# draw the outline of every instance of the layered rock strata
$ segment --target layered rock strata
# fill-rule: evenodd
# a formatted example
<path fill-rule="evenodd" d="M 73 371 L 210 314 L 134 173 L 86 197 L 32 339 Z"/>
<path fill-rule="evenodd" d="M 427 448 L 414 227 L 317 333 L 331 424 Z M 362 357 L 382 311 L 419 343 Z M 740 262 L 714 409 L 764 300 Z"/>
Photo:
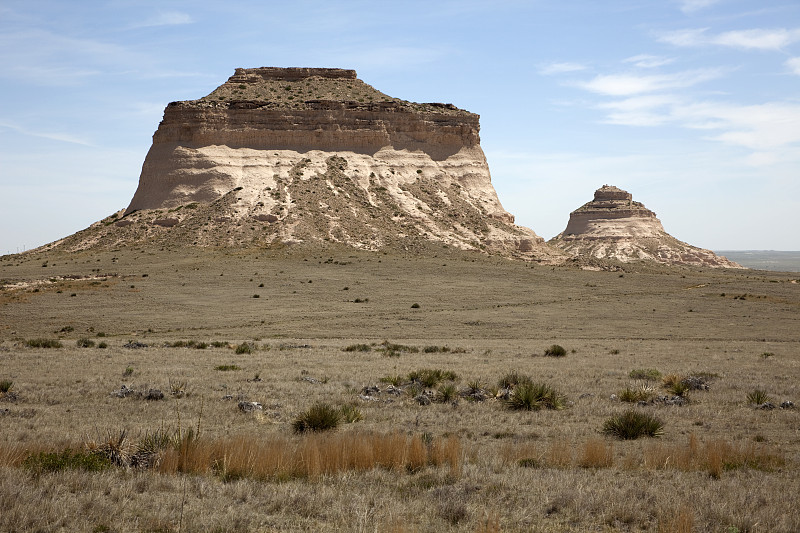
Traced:
<path fill-rule="evenodd" d="M 104 231 L 83 236 L 84 243 L 72 243 L 72 247 L 136 240 L 184 242 L 201 246 L 335 241 L 366 250 L 398 245 L 404 248 L 432 240 L 465 249 L 481 249 L 520 257 L 549 261 L 564 258 L 528 228 L 514 225 L 514 217 L 504 210 L 491 183 L 490 172 L 479 140 L 479 116 L 445 103 L 418 104 L 390 97 L 359 80 L 353 70 L 302 68 L 238 68 L 228 81 L 203 99 L 169 103 L 143 165 L 137 191 L 124 213 L 95 225 Z"/>
<path fill-rule="evenodd" d="M 625 263 L 633 261 L 652 261 L 663 264 L 689 265 L 722 268 L 743 268 L 739 265 L 710 251 L 692 246 L 673 237 L 666 232 L 656 214 L 641 203 L 633 200 L 631 194 L 614 186 L 605 185 L 594 192 L 594 199 L 572 212 L 565 230 L 548 242 L 553 245 L 576 257 L 618 260 Z"/>

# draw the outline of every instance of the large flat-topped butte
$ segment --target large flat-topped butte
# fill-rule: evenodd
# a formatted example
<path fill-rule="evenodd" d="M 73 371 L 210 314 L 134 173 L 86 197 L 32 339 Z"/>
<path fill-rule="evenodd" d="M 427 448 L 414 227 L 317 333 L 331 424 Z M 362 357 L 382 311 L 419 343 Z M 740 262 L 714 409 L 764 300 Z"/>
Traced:
<path fill-rule="evenodd" d="M 495 192 L 479 136 L 479 116 L 449 104 L 436 103 L 418 104 L 390 97 L 358 79 L 354 70 L 319 68 L 238 68 L 228 81 L 203 98 L 168 104 L 141 171 L 138 188 L 126 210 L 58 243 L 69 249 L 116 245 L 123 242 L 169 243 L 208 246 L 340 243 L 369 251 L 390 247 L 406 250 L 433 243 L 545 262 L 560 262 L 566 256 L 548 246 L 532 230 L 514 224 L 514 217 L 503 208 Z"/>

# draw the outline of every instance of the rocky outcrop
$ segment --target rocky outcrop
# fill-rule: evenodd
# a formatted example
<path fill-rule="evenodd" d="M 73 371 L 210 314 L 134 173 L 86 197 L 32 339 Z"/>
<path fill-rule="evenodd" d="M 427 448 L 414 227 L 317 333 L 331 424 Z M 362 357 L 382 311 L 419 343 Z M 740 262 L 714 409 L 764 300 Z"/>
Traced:
<path fill-rule="evenodd" d="M 614 186 L 606 185 L 595 191 L 594 199 L 572 212 L 565 230 L 548 242 L 553 245 L 576 257 L 618 260 L 622 262 L 640 261 L 721 268 L 743 268 L 739 265 L 710 251 L 692 246 L 669 235 L 664 229 L 656 214 L 639 202 L 633 201 L 631 194 Z"/>
<path fill-rule="evenodd" d="M 514 217 L 503 209 L 494 189 L 479 137 L 479 116 L 446 103 L 418 104 L 390 97 L 358 79 L 354 70 L 301 68 L 240 68 L 221 86 L 203 99 L 169 103 L 145 160 L 136 193 L 124 213 L 96 225 L 94 232 L 71 244 L 72 248 L 137 240 L 181 242 L 202 246 L 211 245 L 337 242 L 364 249 L 378 249 L 388 246 L 407 248 L 433 241 L 465 249 L 480 249 L 534 260 L 559 261 L 564 255 L 548 246 L 530 229 L 514 225 Z"/>

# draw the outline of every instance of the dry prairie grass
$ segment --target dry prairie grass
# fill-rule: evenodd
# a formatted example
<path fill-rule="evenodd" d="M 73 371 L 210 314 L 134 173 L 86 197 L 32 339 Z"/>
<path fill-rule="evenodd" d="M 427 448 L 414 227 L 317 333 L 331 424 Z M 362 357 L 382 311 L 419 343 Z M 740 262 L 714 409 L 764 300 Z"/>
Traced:
<path fill-rule="evenodd" d="M 461 446 L 457 437 L 437 438 L 427 446 L 419 435 L 409 436 L 397 433 L 389 434 L 376 434 L 357 432 L 332 434 L 313 434 L 300 438 L 276 437 L 263 441 L 241 436 L 226 440 L 206 442 L 199 440 L 168 449 L 162 457 L 157 470 L 162 473 L 178 473 L 215 474 L 226 480 L 245 478 L 264 481 L 278 481 L 296 478 L 317 479 L 322 476 L 338 475 L 347 472 L 361 472 L 379 467 L 398 472 L 415 472 L 427 466 L 448 466 L 451 476 L 458 477 L 461 463 Z"/>
<path fill-rule="evenodd" d="M 730 442 L 723 439 L 715 439 L 701 443 L 692 432 L 686 445 L 674 444 L 669 445 L 652 444 L 644 450 L 642 467 L 650 469 L 675 469 L 685 471 L 707 471 L 712 478 L 719 478 L 724 471 L 745 468 L 768 471 L 773 471 L 786 464 L 783 454 L 769 446 L 752 442 Z"/>
<path fill-rule="evenodd" d="M 624 274 L 554 269 L 440 251 L 437 259 L 347 252 L 338 265 L 326 262 L 328 255 L 292 256 L 290 252 L 161 251 L 146 248 L 48 258 L 47 277 L 99 269 L 118 272 L 118 282 L 105 290 L 58 294 L 58 285 L 12 298 L 0 310 L 0 380 L 13 381 L 14 398 L 0 400 L 0 531 L 145 531 L 375 531 L 393 527 L 399 531 L 800 531 L 797 410 L 759 410 L 747 404 L 746 391 L 764 387 L 778 401 L 800 398 L 796 376 L 800 370 L 800 290 L 778 274 L 643 270 Z M 455 372 L 458 391 L 515 373 L 551 384 L 565 396 L 564 410 L 511 411 L 496 399 L 419 405 L 407 394 L 390 394 L 380 376 L 406 376 L 420 368 Z M 35 477 L 20 465 L 30 454 L 109 445 L 123 430 L 132 444 L 172 426 L 191 427 L 197 437 L 165 447 L 158 468 L 52 472 Z M 604 420 L 626 407 L 612 397 L 636 379 L 716 373 L 709 390 L 693 390 L 686 406 L 651 403 L 640 408 L 664 420 L 664 433 L 658 440 L 616 441 L 600 436 Z M 357 404 L 364 419 L 324 435 L 291 435 L 294 417 L 321 400 L 336 405 Z M 2 279 L 35 279 L 44 275 L 41 257 L 10 259 L 2 265 Z M 348 346 L 386 342 L 416 348 L 388 358 L 379 350 L 342 352 Z M 137 390 L 162 389 L 164 401 L 110 395 L 124 384 Z M 78 348 L 75 340 L 101 332 L 108 348 Z M 63 348 L 27 347 L 24 340 L 56 336 Z M 541 348 L 556 343 L 571 348 L 563 358 L 541 357 Z M 264 410 L 243 414 L 237 401 L 259 401 Z M 718 296 L 722 293 L 765 295 L 743 301 Z M 377 384 L 381 393 L 362 399 L 359 391 Z M 425 351 L 428 346 L 458 346 L 460 351 Z M 144 349 L 125 348 L 131 339 L 148 345 Z M 353 306 L 353 291 L 370 302 Z M 234 347 L 247 343 L 252 353 L 235 353 Z M 240 368 L 224 372 L 213 369 L 224 364 Z M 202 350 L 188 348 L 189 341 L 208 346 Z M 170 394 L 174 383 L 180 383 L 181 394 Z"/>

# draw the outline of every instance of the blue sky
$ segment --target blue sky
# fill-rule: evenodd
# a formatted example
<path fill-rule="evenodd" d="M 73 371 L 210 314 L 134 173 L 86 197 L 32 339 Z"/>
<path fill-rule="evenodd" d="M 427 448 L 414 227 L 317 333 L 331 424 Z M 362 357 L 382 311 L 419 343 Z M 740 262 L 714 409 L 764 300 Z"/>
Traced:
<path fill-rule="evenodd" d="M 201 98 L 227 79 L 237 67 L 280 66 L 325 66 L 357 69 L 360 78 L 387 94 L 408 100 L 448 102 L 481 115 L 481 139 L 500 200 L 519 222 L 548 239 L 564 229 L 571 211 L 590 200 L 595 189 L 606 183 L 620 186 L 657 213 L 669 233 L 692 244 L 713 249 L 800 249 L 800 4 L 795 0 L 442 1 L 438 2 L 316 1 L 80 1 L 2 0 L 0 14 L 0 254 L 28 249 L 73 233 L 127 205 L 136 188 L 143 160 L 168 101 Z"/>

